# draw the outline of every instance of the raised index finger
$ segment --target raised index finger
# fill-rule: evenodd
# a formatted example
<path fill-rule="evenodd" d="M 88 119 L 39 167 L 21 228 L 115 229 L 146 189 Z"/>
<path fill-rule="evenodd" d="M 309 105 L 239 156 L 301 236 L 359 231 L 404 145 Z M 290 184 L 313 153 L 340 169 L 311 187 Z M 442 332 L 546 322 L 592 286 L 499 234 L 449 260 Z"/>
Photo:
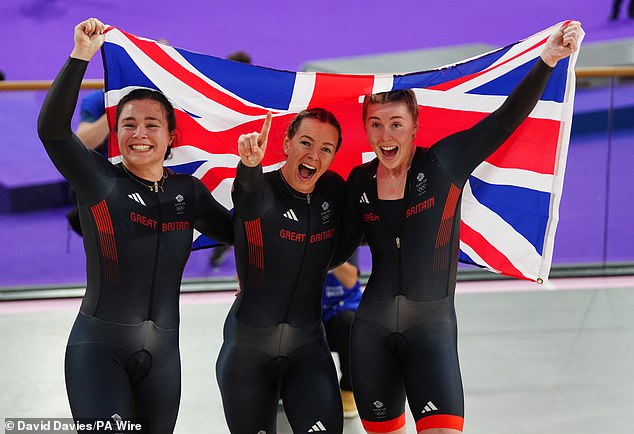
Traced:
<path fill-rule="evenodd" d="M 258 139 L 258 144 L 260 145 L 266 142 L 268 138 L 268 136 L 272 122 L 272 115 L 271 111 L 269 111 L 266 117 L 261 131 L 260 136 Z"/>

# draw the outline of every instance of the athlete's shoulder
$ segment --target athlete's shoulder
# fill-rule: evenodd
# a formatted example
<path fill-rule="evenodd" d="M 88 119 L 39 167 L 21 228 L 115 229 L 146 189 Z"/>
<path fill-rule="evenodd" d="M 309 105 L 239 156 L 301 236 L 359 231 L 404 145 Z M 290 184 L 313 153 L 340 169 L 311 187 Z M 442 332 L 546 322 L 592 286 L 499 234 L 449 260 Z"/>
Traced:
<path fill-rule="evenodd" d="M 167 176 L 165 182 L 175 186 L 180 189 L 185 188 L 192 188 L 196 191 L 202 190 L 203 191 L 209 191 L 205 185 L 201 180 L 194 176 L 188 174 L 176 172 L 168 168 L 165 168 L 165 172 Z"/>
<path fill-rule="evenodd" d="M 378 160 L 379 159 L 375 158 L 367 162 L 359 165 L 353 168 L 351 172 L 349 177 L 364 177 L 371 178 L 376 174 L 376 170 L 378 165 Z"/>
<path fill-rule="evenodd" d="M 327 186 L 328 188 L 337 187 L 342 187 L 345 183 L 342 177 L 338 173 L 328 170 L 322 174 L 318 182 L 321 185 Z"/>
<path fill-rule="evenodd" d="M 175 171 L 171 169 L 166 167 L 167 168 L 164 168 L 167 179 L 171 178 L 174 180 L 181 181 L 185 181 L 189 180 L 189 182 L 198 182 L 202 183 L 202 181 L 194 176 L 188 174 L 176 172 Z"/>
<path fill-rule="evenodd" d="M 281 170 L 281 169 L 271 171 L 263 173 L 263 178 L 264 176 L 265 181 L 270 183 L 276 181 L 282 181 Z"/>
<path fill-rule="evenodd" d="M 417 146 L 415 150 L 414 155 L 412 161 L 412 167 L 416 167 L 418 165 L 422 164 L 424 160 L 434 153 L 434 147 L 428 147 L 422 148 L 424 147 Z"/>
<path fill-rule="evenodd" d="M 348 188 L 355 187 L 359 187 L 364 185 L 371 181 L 375 176 L 378 163 L 378 159 L 375 159 L 357 166 L 353 168 L 348 177 L 347 182 Z"/>

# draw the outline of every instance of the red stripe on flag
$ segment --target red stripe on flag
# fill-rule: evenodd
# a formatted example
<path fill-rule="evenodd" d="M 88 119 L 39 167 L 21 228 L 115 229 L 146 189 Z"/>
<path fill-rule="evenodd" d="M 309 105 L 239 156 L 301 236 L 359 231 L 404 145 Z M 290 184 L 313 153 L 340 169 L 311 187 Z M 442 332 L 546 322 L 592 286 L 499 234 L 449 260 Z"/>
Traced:
<path fill-rule="evenodd" d="M 490 243 L 479 233 L 463 222 L 461 224 L 460 240 L 471 247 L 478 252 L 478 254 L 488 265 L 502 274 L 509 276 L 527 280 L 532 280 L 522 274 L 511 262 L 506 256 Z"/>
<path fill-rule="evenodd" d="M 254 107 L 246 105 L 237 99 L 213 87 L 204 80 L 184 67 L 170 56 L 154 42 L 140 39 L 128 33 L 121 31 L 130 41 L 161 67 L 189 86 L 210 99 L 215 101 L 231 109 L 247 115 L 257 116 L 266 114 L 267 110 L 258 107 Z"/>
<path fill-rule="evenodd" d="M 230 178 L 235 178 L 236 174 L 236 168 L 218 167 L 214 167 L 207 171 L 200 179 L 205 185 L 209 190 L 213 192 L 223 180 Z"/>
<path fill-rule="evenodd" d="M 534 49 L 542 45 L 546 42 L 547 38 L 543 39 L 532 46 L 501 63 L 479 72 L 453 80 L 443 83 L 437 85 L 429 88 L 433 90 L 441 90 L 443 91 L 451 89 L 463 83 L 473 79 L 484 74 L 494 70 L 520 57 Z"/>
<path fill-rule="evenodd" d="M 486 161 L 500 168 L 522 169 L 544 174 L 554 174 L 559 134 L 561 125 L 559 121 L 546 119 L 527 118 L 499 149 L 489 157 Z M 468 129 L 488 115 L 488 113 L 455 110 L 424 106 L 420 106 L 419 129 L 416 142 L 419 147 L 430 147 L 440 140 L 454 133 Z"/>
<path fill-rule="evenodd" d="M 554 175 L 557 156 L 557 149 L 561 125 L 559 121 L 544 119 L 527 118 L 518 128 L 486 161 L 497 167 L 521 169 L 543 174 Z"/>
<path fill-rule="evenodd" d="M 374 85 L 374 76 L 370 75 L 349 75 L 320 73 L 316 73 L 316 79 L 313 94 L 308 107 L 322 107 L 326 105 L 330 106 L 346 100 L 350 100 L 351 95 L 363 96 L 371 93 Z"/>

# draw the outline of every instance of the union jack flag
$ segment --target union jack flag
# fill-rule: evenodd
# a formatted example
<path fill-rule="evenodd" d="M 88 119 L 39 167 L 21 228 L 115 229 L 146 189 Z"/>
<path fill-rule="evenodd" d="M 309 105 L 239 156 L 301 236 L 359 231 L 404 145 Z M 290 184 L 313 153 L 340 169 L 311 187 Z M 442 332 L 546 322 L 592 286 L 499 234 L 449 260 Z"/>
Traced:
<path fill-rule="evenodd" d="M 408 88 L 414 89 L 420 105 L 420 124 L 416 144 L 425 148 L 451 133 L 469 128 L 499 106 L 536 61 L 546 40 L 559 24 L 519 42 L 468 60 L 432 70 L 401 75 L 388 74 L 362 75 L 283 71 L 226 60 L 165 45 L 110 27 L 102 50 L 106 81 L 106 104 L 109 122 L 113 126 L 115 107 L 122 96 L 138 86 L 160 90 L 171 100 L 177 112 L 178 140 L 166 165 L 176 171 L 191 174 L 201 179 L 220 203 L 232 209 L 230 191 L 238 161 L 237 138 L 241 134 L 260 130 L 266 113 L 272 110 L 274 118 L 263 166 L 265 171 L 277 169 L 283 164 L 282 146 L 284 133 L 293 115 L 306 108 L 323 107 L 334 113 L 343 128 L 343 143 L 331 167 L 345 178 L 353 167 L 374 157 L 365 136 L 361 114 L 361 102 L 365 94 Z M 504 145 L 474 171 L 463 191 L 460 260 L 506 275 L 541 282 L 546 280 L 550 269 L 570 133 L 575 85 L 575 55 L 558 63 L 536 108 Z M 110 156 L 113 163 L 121 160 L 115 136 L 110 137 Z M 209 247 L 211 241 L 197 233 L 193 248 Z"/>

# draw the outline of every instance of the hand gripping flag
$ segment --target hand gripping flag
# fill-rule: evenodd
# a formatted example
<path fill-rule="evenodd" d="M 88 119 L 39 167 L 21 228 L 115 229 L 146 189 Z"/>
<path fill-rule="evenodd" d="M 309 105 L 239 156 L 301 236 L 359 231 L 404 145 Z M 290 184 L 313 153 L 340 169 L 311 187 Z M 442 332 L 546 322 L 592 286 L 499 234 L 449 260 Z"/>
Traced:
<path fill-rule="evenodd" d="M 385 74 L 361 75 L 282 71 L 235 62 L 164 45 L 110 27 L 102 50 L 106 81 L 106 104 L 109 123 L 113 127 L 116 105 L 123 95 L 135 88 L 142 87 L 160 90 L 170 99 L 176 110 L 178 130 L 172 157 L 165 162 L 169 168 L 199 177 L 220 203 L 232 209 L 230 191 L 238 161 L 237 140 L 240 134 L 260 130 L 267 111 L 272 111 L 274 116 L 263 166 L 265 171 L 277 169 L 283 164 L 282 144 L 285 130 L 296 113 L 307 108 L 322 107 L 334 113 L 343 128 L 343 143 L 331 167 L 345 178 L 353 167 L 374 157 L 365 136 L 361 114 L 362 99 L 365 94 L 409 88 L 415 90 L 420 106 L 419 130 L 416 141 L 417 146 L 428 147 L 447 135 L 468 128 L 500 106 L 537 59 L 546 40 L 559 24 L 521 41 L 462 62 L 432 70 L 400 75 Z M 539 102 L 529 117 L 503 145 L 474 171 L 463 191 L 460 260 L 506 275 L 541 282 L 547 279 L 550 268 L 571 125 L 575 83 L 574 68 L 577 53 L 557 65 Z M 109 150 L 112 162 L 121 161 L 116 136 L 111 133 Z M 194 249 L 210 246 L 213 242 L 195 233 Z"/>

